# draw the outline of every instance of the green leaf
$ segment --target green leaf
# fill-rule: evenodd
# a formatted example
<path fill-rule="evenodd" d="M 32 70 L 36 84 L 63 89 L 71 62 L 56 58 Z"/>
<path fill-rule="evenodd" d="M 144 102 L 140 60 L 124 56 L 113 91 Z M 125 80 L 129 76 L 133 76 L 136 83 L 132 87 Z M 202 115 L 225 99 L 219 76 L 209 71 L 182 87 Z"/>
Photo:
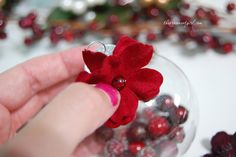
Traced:
<path fill-rule="evenodd" d="M 52 21 L 65 20 L 72 20 L 76 18 L 78 16 L 76 15 L 70 11 L 65 11 L 60 8 L 55 8 L 49 15 L 47 19 L 48 21 Z"/>

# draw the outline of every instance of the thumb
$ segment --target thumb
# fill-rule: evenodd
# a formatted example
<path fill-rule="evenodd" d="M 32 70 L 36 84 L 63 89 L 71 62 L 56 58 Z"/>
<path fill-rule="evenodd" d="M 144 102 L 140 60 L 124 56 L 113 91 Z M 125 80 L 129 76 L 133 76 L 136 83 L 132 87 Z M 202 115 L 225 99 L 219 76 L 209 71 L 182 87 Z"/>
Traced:
<path fill-rule="evenodd" d="M 65 157 L 70 156 L 78 144 L 80 142 L 86 137 L 92 133 L 106 121 L 109 119 L 116 110 L 118 106 L 120 97 L 119 92 L 109 85 L 100 84 L 93 86 L 82 83 L 76 83 L 71 85 L 62 92 L 50 103 L 14 138 L 9 143 L 6 149 L 7 154 L 11 154 L 10 157 L 29 157 Z"/>

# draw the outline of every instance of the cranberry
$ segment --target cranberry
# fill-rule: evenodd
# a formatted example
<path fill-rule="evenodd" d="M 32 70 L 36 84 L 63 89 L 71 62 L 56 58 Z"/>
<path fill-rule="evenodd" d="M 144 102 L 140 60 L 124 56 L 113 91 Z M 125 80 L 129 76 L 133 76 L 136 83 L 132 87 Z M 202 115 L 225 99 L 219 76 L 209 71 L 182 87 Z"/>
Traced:
<path fill-rule="evenodd" d="M 31 19 L 29 20 L 33 21 L 37 18 L 37 14 L 34 12 L 30 12 L 27 16 L 26 18 Z"/>
<path fill-rule="evenodd" d="M 108 26 L 115 25 L 119 23 L 119 17 L 117 15 L 113 14 L 114 15 L 110 15 L 108 18 Z"/>
<path fill-rule="evenodd" d="M 32 45 L 34 40 L 33 37 L 27 37 L 24 39 L 24 43 L 27 47 L 28 46 Z"/>
<path fill-rule="evenodd" d="M 175 107 L 173 98 L 172 97 L 172 96 L 165 94 L 158 96 L 156 100 L 156 102 L 158 109 L 160 109 L 162 111 L 167 112 L 170 108 Z"/>
<path fill-rule="evenodd" d="M 0 30 L 4 29 L 6 24 L 4 19 L 0 19 Z"/>
<path fill-rule="evenodd" d="M 208 18 L 211 24 L 214 25 L 218 25 L 220 19 L 218 15 L 216 14 L 215 10 L 212 9 L 207 12 Z"/>
<path fill-rule="evenodd" d="M 0 39 L 6 39 L 7 35 L 5 32 L 0 32 Z"/>
<path fill-rule="evenodd" d="M 209 43 L 210 47 L 211 48 L 215 49 L 220 47 L 220 42 L 218 37 L 213 36 L 212 39 L 213 40 Z"/>
<path fill-rule="evenodd" d="M 60 38 L 54 31 L 51 31 L 50 34 L 50 39 L 52 44 L 57 44 L 59 42 Z"/>
<path fill-rule="evenodd" d="M 201 19 L 204 19 L 206 17 L 206 13 L 204 9 L 200 7 L 195 11 L 195 16 Z"/>
<path fill-rule="evenodd" d="M 118 140 L 114 139 L 112 140 L 111 140 L 106 143 L 105 150 L 104 149 L 105 153 L 105 156 L 117 156 L 122 153 L 124 152 L 125 148 L 125 144 L 122 142 Z"/>
<path fill-rule="evenodd" d="M 70 31 L 66 31 L 63 33 L 63 37 L 66 41 L 71 42 L 74 40 L 74 36 L 72 32 Z"/>
<path fill-rule="evenodd" d="M 211 143 L 212 147 L 212 151 L 216 154 L 220 156 L 227 157 L 232 157 L 234 156 L 234 152 L 233 147 L 231 144 L 230 137 L 226 132 L 219 132 L 212 138 Z"/>
<path fill-rule="evenodd" d="M 179 122 L 179 124 L 182 124 L 186 122 L 188 118 L 188 111 L 185 107 L 181 106 L 179 106 L 176 111 L 176 114 L 178 118 Z"/>
<path fill-rule="evenodd" d="M 156 137 L 158 137 L 168 134 L 170 130 L 170 125 L 167 119 L 163 117 L 155 116 L 157 117 L 152 118 L 149 123 L 148 126 L 148 130 L 151 135 L 151 136 Z"/>
<path fill-rule="evenodd" d="M 160 12 L 158 8 L 152 6 L 147 9 L 147 13 L 148 17 L 154 18 L 155 17 L 159 16 L 159 12 Z"/>
<path fill-rule="evenodd" d="M 211 46 L 212 42 L 213 38 L 212 38 L 211 34 L 207 33 L 205 33 L 201 35 L 200 38 L 199 44 L 201 44 L 207 47 L 211 47 L 212 45 Z"/>
<path fill-rule="evenodd" d="M 145 144 L 142 142 L 130 142 L 129 145 L 129 151 L 133 154 L 135 155 L 145 147 Z"/>
<path fill-rule="evenodd" d="M 226 55 L 227 54 L 233 51 L 233 44 L 230 42 L 226 42 L 228 43 L 224 43 L 222 46 L 223 51 Z"/>
<path fill-rule="evenodd" d="M 41 38 L 42 37 L 44 32 L 43 31 L 41 27 L 37 24 L 33 24 L 32 26 L 32 30 L 35 35 L 37 38 Z"/>
<path fill-rule="evenodd" d="M 180 18 L 180 22 L 190 22 L 191 21 L 191 17 L 190 17 L 186 15 L 181 15 Z"/>
<path fill-rule="evenodd" d="M 235 8 L 235 3 L 228 3 L 227 6 L 227 11 L 228 13 L 232 13 L 232 12 Z"/>
<path fill-rule="evenodd" d="M 176 126 L 172 128 L 169 134 L 169 138 L 172 140 L 173 140 L 179 143 L 182 143 L 185 137 L 185 134 L 183 128 L 178 126 Z"/>
<path fill-rule="evenodd" d="M 189 9 L 190 8 L 190 4 L 186 2 L 185 1 L 182 5 L 183 8 L 185 9 Z"/>
<path fill-rule="evenodd" d="M 119 76 L 115 77 L 112 81 L 112 86 L 115 88 L 120 91 L 121 90 L 125 87 L 126 83 L 126 81 L 122 76 Z"/>
<path fill-rule="evenodd" d="M 143 141 L 145 140 L 147 136 L 146 125 L 144 123 L 140 122 L 134 122 L 129 128 L 127 132 L 127 136 L 130 141 Z"/>
<path fill-rule="evenodd" d="M 98 140 L 103 141 L 107 141 L 111 139 L 111 137 L 112 139 L 114 135 L 114 131 L 112 129 L 105 126 L 104 126 L 100 127 L 100 128 L 96 130 L 95 134 Z"/>
<path fill-rule="evenodd" d="M 157 38 L 157 34 L 156 34 L 152 32 L 148 32 L 146 37 L 147 41 L 155 41 Z"/>
<path fill-rule="evenodd" d="M 31 19 L 27 18 L 22 18 L 19 22 L 19 26 L 23 29 L 31 28 L 33 24 L 33 21 Z"/>

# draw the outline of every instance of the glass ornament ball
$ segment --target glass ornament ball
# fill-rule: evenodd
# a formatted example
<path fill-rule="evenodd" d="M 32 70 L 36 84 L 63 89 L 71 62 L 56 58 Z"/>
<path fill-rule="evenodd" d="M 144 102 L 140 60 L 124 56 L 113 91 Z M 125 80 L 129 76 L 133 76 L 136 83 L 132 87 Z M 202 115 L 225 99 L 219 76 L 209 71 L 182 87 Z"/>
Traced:
<path fill-rule="evenodd" d="M 97 157 L 171 157 L 179 157 L 183 156 L 192 144 L 195 136 L 198 124 L 198 110 L 196 98 L 188 79 L 181 69 L 171 61 L 166 58 L 154 53 L 150 63 L 145 67 L 154 69 L 158 71 L 162 74 L 164 79 L 160 89 L 160 93 L 153 99 L 147 102 L 139 101 L 139 105 L 136 117 L 132 122 L 127 125 L 113 129 L 107 128 L 103 126 L 91 136 L 96 144 L 96 147 L 100 147 L 90 156 Z M 102 44 L 102 46 L 100 45 L 97 51 L 102 52 L 107 55 L 111 55 L 115 46 L 113 45 L 106 45 Z M 88 72 L 88 68 L 85 68 Z"/>

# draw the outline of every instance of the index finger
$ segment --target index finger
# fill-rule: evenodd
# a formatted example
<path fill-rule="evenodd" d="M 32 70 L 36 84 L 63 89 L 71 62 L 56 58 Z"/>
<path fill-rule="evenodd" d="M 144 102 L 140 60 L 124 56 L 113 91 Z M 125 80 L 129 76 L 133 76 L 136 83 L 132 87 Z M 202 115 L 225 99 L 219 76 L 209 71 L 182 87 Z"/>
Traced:
<path fill-rule="evenodd" d="M 68 79 L 78 74 L 83 68 L 84 63 L 82 57 L 82 50 L 86 47 L 78 47 L 62 52 L 43 56 L 34 58 L 0 74 L 0 92 L 1 90 L 0 99 L 0 104 L 4 105 L 8 110 L 13 111 L 17 109 L 38 92 L 64 80 Z"/>

